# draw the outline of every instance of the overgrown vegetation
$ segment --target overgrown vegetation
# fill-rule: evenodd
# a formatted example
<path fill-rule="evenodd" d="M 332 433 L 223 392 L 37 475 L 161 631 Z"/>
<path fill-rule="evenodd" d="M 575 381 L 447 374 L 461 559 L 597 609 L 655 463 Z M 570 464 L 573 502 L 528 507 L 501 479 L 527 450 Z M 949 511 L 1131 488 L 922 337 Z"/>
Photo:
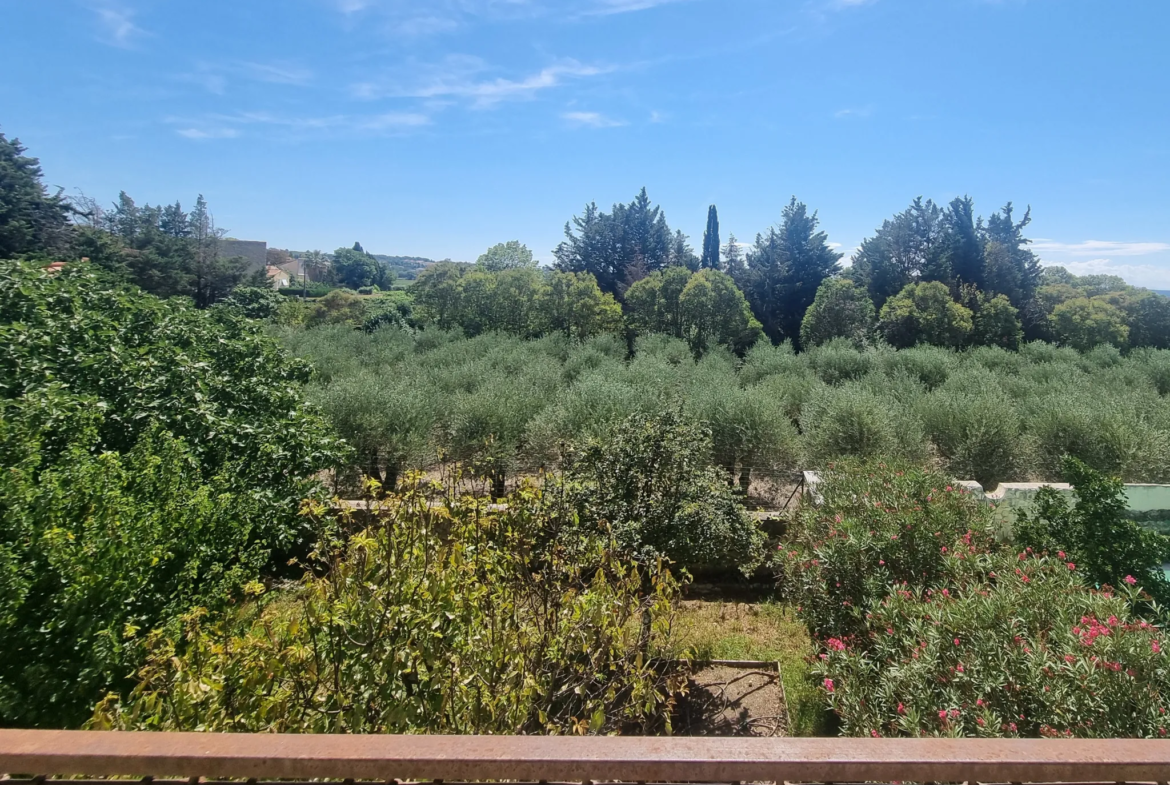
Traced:
<path fill-rule="evenodd" d="M 178 300 L 168 302 L 113 284 L 83 267 L 51 275 L 33 264 L 0 261 L 0 446 L 5 470 L 0 480 L 0 632 L 9 655 L 0 659 L 0 719 L 22 725 L 78 725 L 104 690 L 124 684 L 137 659 L 138 638 L 197 605 L 219 609 L 279 554 L 295 549 L 312 535 L 296 514 L 301 500 L 315 491 L 314 474 L 337 463 L 344 451 L 320 417 L 302 402 L 301 388 L 309 369 L 288 357 L 249 320 L 226 308 L 201 312 Z"/>
<path fill-rule="evenodd" d="M 805 511 L 777 559 L 784 585 L 822 650 L 814 674 L 847 735 L 1165 737 L 1170 681 L 1163 651 L 1170 641 L 1140 613 L 1162 615 L 1143 588 L 1151 578 L 1147 555 L 1128 550 L 1116 551 L 1110 568 L 1125 573 L 1117 588 L 1096 583 L 1099 567 L 1075 562 L 1078 531 L 1049 528 L 1051 553 L 994 541 L 989 511 L 944 477 L 912 468 L 872 464 L 835 467 L 820 488 L 824 504 Z M 1115 500 L 1120 490 L 1084 468 L 1073 465 L 1080 518 L 1118 529 L 1123 524 Z"/>
<path fill-rule="evenodd" d="M 895 456 L 933 464 L 955 477 L 976 479 L 990 488 L 1002 480 L 1062 479 L 1062 458 L 1069 453 L 1093 468 L 1136 482 L 1165 482 L 1170 471 L 1170 351 L 1150 349 L 1125 356 L 1107 347 L 1085 354 L 1043 343 L 1027 344 L 1018 353 L 991 346 L 957 352 L 927 345 L 898 351 L 876 346 L 860 348 L 841 338 L 796 355 L 789 347 L 757 344 L 741 359 L 724 349 L 712 349 L 696 360 L 689 345 L 669 336 L 647 335 L 636 340 L 631 359 L 625 341 L 605 334 L 579 343 L 555 334 L 529 341 L 492 333 L 467 340 L 457 333 L 384 329 L 367 334 L 340 328 L 283 331 L 285 345 L 318 369 L 308 391 L 363 457 L 359 469 L 383 480 L 454 456 L 508 477 L 562 464 L 567 447 L 608 433 L 631 412 L 655 413 L 677 403 L 685 420 L 712 431 L 714 462 L 746 490 L 752 481 L 783 477 L 797 468 L 818 468 L 844 456 Z"/>
<path fill-rule="evenodd" d="M 414 475 L 401 494 L 373 507 L 374 524 L 319 555 L 326 565 L 320 578 L 310 572 L 295 591 L 279 593 L 218 621 L 198 610 L 186 618 L 182 639 L 155 634 L 135 691 L 124 701 L 113 696 L 97 709 L 96 727 L 175 730 L 391 733 L 581 733 L 669 731 L 672 705 L 685 680 L 679 668 L 663 667 L 653 659 L 669 632 L 679 586 L 661 560 L 630 562 L 605 532 L 578 528 L 557 494 L 526 486 L 507 498 L 507 509 L 488 509 L 484 500 L 442 498 Z"/>

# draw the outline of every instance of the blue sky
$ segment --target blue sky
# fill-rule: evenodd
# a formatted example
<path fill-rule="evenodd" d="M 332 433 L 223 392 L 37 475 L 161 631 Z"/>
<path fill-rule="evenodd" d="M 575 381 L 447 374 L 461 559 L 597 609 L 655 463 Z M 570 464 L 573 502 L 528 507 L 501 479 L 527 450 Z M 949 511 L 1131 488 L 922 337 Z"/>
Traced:
<path fill-rule="evenodd" d="M 42 160 L 49 182 L 111 202 L 123 188 L 140 202 L 191 201 L 205 193 L 220 226 L 239 237 L 296 249 L 333 248 L 359 240 L 372 252 L 472 259 L 494 242 L 518 238 L 548 261 L 566 221 L 588 201 L 628 201 L 642 185 L 698 247 L 709 203 L 718 205 L 723 229 L 747 241 L 776 220 L 791 194 L 818 210 L 831 240 L 847 252 L 918 194 L 941 201 L 969 193 L 985 215 L 1009 200 L 1033 208 L 1032 236 L 1043 259 L 1080 272 L 1114 272 L 1139 285 L 1170 289 L 1170 2 L 1160 0 L 264 0 L 4 0 L 0 44 L 0 130 L 22 139 Z"/>

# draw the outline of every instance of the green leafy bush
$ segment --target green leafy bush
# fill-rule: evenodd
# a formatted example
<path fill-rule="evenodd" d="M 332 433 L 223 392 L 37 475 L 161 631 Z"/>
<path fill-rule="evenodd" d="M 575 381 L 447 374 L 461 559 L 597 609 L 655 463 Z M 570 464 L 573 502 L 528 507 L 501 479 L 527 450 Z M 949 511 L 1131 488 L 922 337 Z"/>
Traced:
<path fill-rule="evenodd" d="M 989 509 L 936 473 L 872 463 L 838 467 L 826 474 L 818 488 L 824 503 L 803 513 L 775 558 L 783 583 L 821 647 L 813 675 L 845 734 L 865 736 L 1004 736 L 1161 737 L 1167 734 L 1170 699 L 1170 668 L 1166 667 L 1168 639 L 1147 621 L 1133 616 L 1130 608 L 1144 597 L 1135 579 L 1121 582 L 1120 594 L 1087 586 L 1084 567 L 1063 550 L 1044 555 L 1022 547 L 1009 549 L 994 540 Z"/>
<path fill-rule="evenodd" d="M 568 469 L 568 492 L 585 528 L 612 532 L 622 546 L 647 561 L 665 556 L 690 569 L 719 569 L 738 568 L 749 575 L 761 561 L 763 536 L 717 471 L 710 467 L 711 433 L 685 422 L 678 411 L 670 410 L 660 414 L 629 416 L 608 440 L 588 445 L 574 460 Z"/>
<path fill-rule="evenodd" d="M 957 376 L 955 380 L 921 399 L 916 407 L 927 435 L 953 477 L 975 480 L 991 491 L 1002 481 L 1008 481 L 1025 474 L 1030 447 L 1024 436 L 1024 427 L 1014 402 L 1000 390 L 993 375 L 968 372 Z"/>
<path fill-rule="evenodd" d="M 307 524 L 298 514 L 300 502 L 319 487 L 314 475 L 337 464 L 345 452 L 322 420 L 302 399 L 309 366 L 289 359 L 258 325 L 229 306 L 199 311 L 177 299 L 168 301 L 110 283 L 81 265 L 52 276 L 32 265 L 0 261 L 0 450 L 6 470 L 0 478 L 0 632 L 10 656 L 0 658 L 0 723 L 45 726 L 75 726 L 105 689 L 120 689 L 139 658 L 137 641 L 151 629 L 162 627 L 195 604 L 217 607 L 307 539 Z"/>
<path fill-rule="evenodd" d="M 873 609 L 866 633 L 850 640 L 829 638 L 814 673 L 846 736 L 876 736 L 1164 738 L 1170 730 L 1170 669 L 1165 664 L 1170 640 L 1147 622 L 1131 615 L 1126 596 L 1089 591 L 1063 560 L 1019 554 L 995 555 L 957 552 L 947 558 L 950 580 L 942 591 L 913 584 L 894 591 Z"/>
<path fill-rule="evenodd" d="M 322 552 L 328 567 L 319 578 L 309 572 L 295 592 L 278 592 L 221 620 L 197 611 L 188 616 L 182 636 L 153 635 L 147 664 L 137 673 L 138 685 L 124 701 L 113 696 L 98 707 L 93 725 L 102 728 L 264 732 L 431 733 L 598 733 L 668 731 L 672 706 L 685 680 L 676 668 L 659 666 L 648 654 L 663 648 L 679 586 L 659 560 L 636 565 L 623 557 L 603 534 L 586 534 L 574 526 L 558 495 L 527 486 L 508 498 L 506 510 L 492 510 L 475 501 L 437 500 L 415 475 L 400 494 L 374 506 L 375 523 L 339 547 Z"/>
<path fill-rule="evenodd" d="M 1163 562 L 1170 560 L 1170 538 L 1146 529 L 1126 518 L 1127 504 L 1123 482 L 1093 470 L 1077 459 L 1068 457 L 1064 465 L 1067 481 L 1073 485 L 1076 501 L 1073 506 L 1051 488 L 1046 486 L 1038 492 L 1031 509 L 1020 511 L 1014 521 L 1017 542 L 1039 553 L 1059 555 L 1062 560 L 1073 563 L 1091 583 L 1101 586 L 1139 585 L 1161 605 L 1170 604 L 1170 584 L 1162 569 Z"/>
<path fill-rule="evenodd" d="M 861 458 L 888 455 L 912 458 L 923 456 L 923 437 L 921 425 L 911 411 L 892 397 L 878 392 L 866 385 L 855 383 L 838 387 L 827 387 L 817 390 L 801 410 L 800 423 L 808 458 L 818 467 L 835 459 L 852 456 Z"/>
<path fill-rule="evenodd" d="M 220 608 L 269 561 L 274 543 L 270 505 L 261 490 L 238 490 L 231 476 L 245 467 L 224 465 L 222 475 L 205 475 L 192 449 L 162 429 L 147 431 L 123 454 L 100 449 L 104 417 L 92 402 L 55 390 L 33 393 L 20 400 L 0 402 L 0 530 L 0 634 L 6 654 L 0 658 L 0 724 L 28 727 L 78 727 L 105 691 L 128 689 L 127 676 L 139 661 L 142 637 L 197 605 Z"/>
<path fill-rule="evenodd" d="M 819 505 L 805 508 L 796 521 L 789 539 L 775 557 L 784 586 L 813 635 L 821 639 L 865 637 L 869 616 L 893 589 L 904 583 L 916 587 L 939 589 L 946 587 L 948 555 L 956 546 L 986 550 L 991 539 L 992 523 L 989 509 L 973 500 L 970 494 L 945 476 L 909 466 L 851 462 L 833 466 L 821 474 Z"/>

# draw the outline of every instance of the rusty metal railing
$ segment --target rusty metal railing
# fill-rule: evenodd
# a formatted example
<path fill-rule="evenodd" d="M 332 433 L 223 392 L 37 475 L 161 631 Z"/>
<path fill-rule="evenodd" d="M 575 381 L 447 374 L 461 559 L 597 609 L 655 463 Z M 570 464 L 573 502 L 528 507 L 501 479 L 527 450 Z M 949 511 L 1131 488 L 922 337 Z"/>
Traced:
<path fill-rule="evenodd" d="M 226 779 L 305 781 L 327 779 L 399 783 L 404 781 L 479 782 L 506 780 L 528 782 L 716 782 L 854 782 L 1073 783 L 1166 782 L 1170 777 L 1170 741 L 1122 740 L 828 739 L 452 736 L 391 736 L 165 733 L 0 730 L 0 770 L 16 780 L 42 781 L 46 776 L 147 777 L 155 783 Z"/>

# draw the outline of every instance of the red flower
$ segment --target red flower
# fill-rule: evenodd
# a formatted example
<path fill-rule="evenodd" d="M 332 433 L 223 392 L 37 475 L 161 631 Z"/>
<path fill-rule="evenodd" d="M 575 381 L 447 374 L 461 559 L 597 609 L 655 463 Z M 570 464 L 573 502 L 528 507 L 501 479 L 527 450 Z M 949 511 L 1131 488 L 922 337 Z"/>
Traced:
<path fill-rule="evenodd" d="M 823 682 L 824 687 L 828 693 L 833 693 L 835 690 L 835 686 L 833 680 L 830 678 L 825 678 Z"/>
<path fill-rule="evenodd" d="M 897 707 L 897 712 L 899 715 L 903 715 L 906 713 L 905 709 L 904 704 L 900 702 Z"/>
<path fill-rule="evenodd" d="M 1131 575 L 1127 575 L 1124 579 L 1125 583 L 1131 586 L 1136 584 L 1137 580 Z"/>
<path fill-rule="evenodd" d="M 1076 569 L 1076 567 L 1075 563 L 1070 562 L 1066 564 L 1068 568 L 1071 571 Z"/>
<path fill-rule="evenodd" d="M 959 638 L 955 638 L 953 641 L 953 642 L 955 646 L 959 646 L 960 644 L 960 640 Z"/>

